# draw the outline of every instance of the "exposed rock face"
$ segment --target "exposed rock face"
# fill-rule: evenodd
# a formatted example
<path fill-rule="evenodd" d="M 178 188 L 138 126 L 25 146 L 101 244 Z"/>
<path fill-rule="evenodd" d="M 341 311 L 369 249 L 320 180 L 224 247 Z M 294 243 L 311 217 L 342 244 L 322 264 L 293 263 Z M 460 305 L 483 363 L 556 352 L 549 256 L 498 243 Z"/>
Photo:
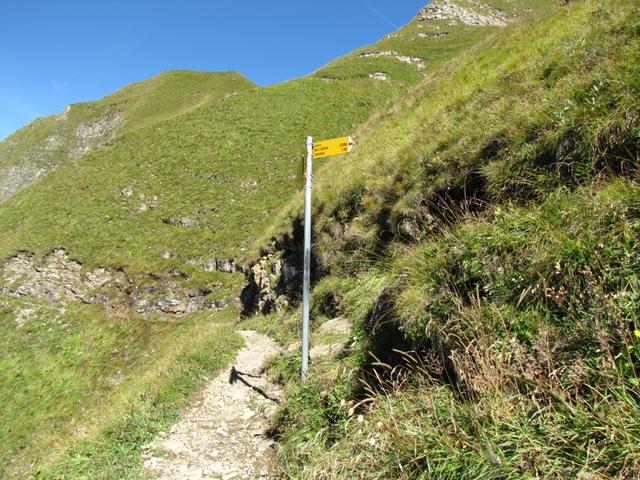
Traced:
<path fill-rule="evenodd" d="M 309 352 L 309 357 L 311 361 L 317 361 L 323 358 L 336 358 L 341 356 L 348 350 L 343 342 L 337 342 L 330 344 L 323 344 L 312 347 Z"/>
<path fill-rule="evenodd" d="M 242 266 L 236 263 L 234 258 L 230 257 L 225 259 L 215 258 L 211 260 L 199 258 L 191 259 L 187 260 L 186 263 L 192 265 L 199 265 L 207 272 L 213 272 L 215 271 L 224 273 L 245 272 Z M 166 258 L 170 258 L 170 255 Z"/>
<path fill-rule="evenodd" d="M 96 299 L 90 295 L 92 291 L 115 279 L 112 275 L 108 274 L 105 269 L 100 268 L 86 274 L 82 274 L 82 264 L 70 258 L 66 251 L 62 249 L 56 249 L 46 257 L 42 264 L 38 264 L 34 255 L 29 252 L 20 252 L 5 263 L 0 274 L 1 281 L 0 292 L 18 296 L 27 296 L 57 301 L 63 300 L 80 301 L 86 303 L 93 303 Z"/>
<path fill-rule="evenodd" d="M 436 38 L 445 36 L 449 35 L 449 32 L 445 31 L 436 31 L 432 32 L 422 32 L 418 33 L 418 37 L 423 38 Z"/>
<path fill-rule="evenodd" d="M 56 121 L 62 122 L 67 120 L 68 116 L 68 114 L 71 110 L 71 106 L 69 105 L 63 109 L 63 111 L 56 115 Z"/>
<path fill-rule="evenodd" d="M 403 55 L 398 52 L 391 50 L 388 51 L 374 52 L 366 52 L 359 55 L 360 58 L 379 58 L 384 57 L 395 58 L 396 60 L 416 66 L 420 70 L 426 69 L 426 64 L 424 59 L 422 58 Z"/>
<path fill-rule="evenodd" d="M 214 286 L 210 289 L 196 290 L 182 286 L 184 275 L 177 271 L 170 277 L 155 277 L 153 282 L 136 283 L 122 272 L 100 267 L 86 272 L 81 263 L 71 258 L 65 250 L 60 248 L 53 251 L 40 262 L 32 252 L 20 252 L 6 261 L 0 269 L 0 293 L 17 297 L 48 300 L 62 304 L 66 302 L 100 303 L 109 308 L 117 309 L 123 306 L 130 308 L 140 314 L 158 313 L 178 316 L 209 309 L 223 309 L 233 303 L 229 300 L 211 299 Z M 16 323 L 23 324 L 29 319 L 29 307 L 16 312 Z"/>
<path fill-rule="evenodd" d="M 158 207 L 159 199 L 157 195 L 151 195 L 141 192 L 134 196 L 134 191 L 131 186 L 127 186 L 119 190 L 120 195 L 126 200 L 128 209 L 132 212 L 140 213 L 155 209 Z M 183 219 L 174 219 L 164 219 L 165 223 L 179 225 Z M 187 221 L 191 222 L 192 218 Z"/>
<path fill-rule="evenodd" d="M 216 259 L 215 262 L 216 266 L 216 270 L 220 272 L 229 273 L 236 271 L 236 266 L 235 261 L 232 257 L 228 259 Z"/>
<path fill-rule="evenodd" d="M 111 113 L 87 123 L 81 123 L 67 133 L 63 124 L 69 121 L 67 117 L 72 107 L 67 107 L 64 111 L 56 116 L 55 120 L 61 124 L 60 128 L 44 139 L 31 145 L 26 151 L 21 153 L 18 161 L 10 164 L 11 153 L 16 144 L 15 139 L 9 138 L 0 143 L 0 201 L 5 200 L 23 188 L 32 184 L 49 172 L 56 169 L 61 163 L 70 158 L 77 158 L 103 145 L 112 138 L 125 119 L 122 113 Z"/>
<path fill-rule="evenodd" d="M 29 162 L 9 167 L 3 171 L 0 171 L 0 201 L 7 199 L 24 187 L 33 183 L 50 170 L 45 167 L 39 167 Z"/>
<path fill-rule="evenodd" d="M 140 314 L 150 314 L 160 312 L 166 314 L 178 316 L 205 310 L 217 310 L 227 308 L 232 302 L 228 300 L 222 300 L 210 299 L 211 290 L 195 290 L 182 287 L 179 282 L 172 282 L 160 281 L 144 287 L 137 286 L 128 288 L 122 292 L 121 301 Z"/>
<path fill-rule="evenodd" d="M 507 20 L 503 13 L 489 4 L 469 0 L 465 1 L 459 0 L 456 2 L 449 0 L 437 0 L 424 7 L 419 13 L 417 18 L 421 21 L 427 21 L 442 20 L 449 21 L 449 25 L 462 24 L 477 26 L 506 26 Z"/>
<path fill-rule="evenodd" d="M 241 294 L 241 302 L 244 308 L 243 313 L 248 314 L 256 312 L 268 313 L 274 310 L 279 311 L 288 308 L 291 290 L 301 284 L 302 272 L 300 267 L 294 263 L 292 258 L 287 259 L 278 254 L 270 254 L 263 257 L 246 271 L 247 282 Z"/>
<path fill-rule="evenodd" d="M 349 319 L 345 317 L 337 317 L 324 323 L 318 328 L 316 333 L 321 334 L 337 334 L 348 335 L 351 331 L 352 325 Z"/>
<path fill-rule="evenodd" d="M 370 74 L 369 73 L 369 77 L 376 80 L 384 81 L 389 80 L 389 76 L 385 73 L 381 72 L 374 72 Z"/>
<path fill-rule="evenodd" d="M 124 119 L 122 114 L 119 113 L 100 118 L 91 123 L 82 123 L 75 129 L 76 145 L 71 152 L 72 157 L 79 157 L 103 144 L 112 137 L 116 129 L 120 126 Z"/>

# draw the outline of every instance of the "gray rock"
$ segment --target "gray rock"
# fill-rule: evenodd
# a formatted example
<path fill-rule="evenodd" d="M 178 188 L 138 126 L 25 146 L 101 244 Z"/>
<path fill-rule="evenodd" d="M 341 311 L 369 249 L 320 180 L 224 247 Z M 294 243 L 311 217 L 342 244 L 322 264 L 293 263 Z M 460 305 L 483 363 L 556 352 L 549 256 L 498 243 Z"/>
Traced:
<path fill-rule="evenodd" d="M 342 343 L 334 343 L 332 344 L 324 344 L 316 346 L 310 349 L 309 355 L 311 360 L 318 360 L 324 358 L 335 358 L 341 355 L 346 351 L 346 346 Z"/>
<path fill-rule="evenodd" d="M 435 0 L 419 12 L 418 17 L 418 21 L 433 21 L 438 20 L 449 21 L 449 25 L 462 24 L 476 26 L 507 26 L 507 20 L 504 14 L 498 9 L 489 4 L 474 1 L 474 8 L 463 7 L 450 0 Z"/>
<path fill-rule="evenodd" d="M 369 74 L 369 77 L 376 80 L 385 81 L 389 80 L 389 76 L 385 73 L 381 72 L 374 72 Z"/>
<path fill-rule="evenodd" d="M 384 58 L 382 57 L 394 58 L 399 61 L 413 65 L 420 70 L 426 69 L 426 64 L 424 59 L 419 57 L 414 57 L 408 56 L 392 50 L 387 51 L 371 52 L 365 52 L 359 55 L 360 58 Z"/>
<path fill-rule="evenodd" d="M 348 318 L 342 317 L 338 317 L 324 323 L 318 328 L 317 333 L 325 333 L 348 334 L 351 332 L 352 325 Z"/>
<path fill-rule="evenodd" d="M 216 266 L 216 270 L 220 272 L 227 273 L 232 273 L 236 271 L 235 261 L 232 257 L 227 259 L 215 259 Z"/>
<path fill-rule="evenodd" d="M 195 227 L 199 227 L 199 223 L 192 217 L 168 217 L 162 219 L 163 223 L 174 226 L 188 227 L 190 228 Z"/>

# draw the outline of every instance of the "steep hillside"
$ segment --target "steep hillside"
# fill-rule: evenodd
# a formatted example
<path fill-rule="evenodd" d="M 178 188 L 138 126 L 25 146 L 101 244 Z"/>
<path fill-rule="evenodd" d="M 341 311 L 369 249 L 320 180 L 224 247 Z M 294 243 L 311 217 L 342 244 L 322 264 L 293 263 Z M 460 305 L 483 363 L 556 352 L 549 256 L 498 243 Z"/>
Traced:
<path fill-rule="evenodd" d="M 177 71 L 163 73 L 149 80 L 130 85 L 99 101 L 70 105 L 60 114 L 39 119 L 0 142 L 0 202 L 64 163 L 80 157 L 113 140 L 117 135 L 170 118 L 229 95 L 255 87 L 253 83 L 236 73 L 208 73 Z"/>
<path fill-rule="evenodd" d="M 381 80 L 400 81 L 412 84 L 419 82 L 425 75 L 438 69 L 458 53 L 472 46 L 486 37 L 499 32 L 509 25 L 534 20 L 541 13 L 562 3 L 551 0 L 499 0 L 491 2 L 480 2 L 465 0 L 439 0 L 430 3 L 422 9 L 412 21 L 400 30 L 389 35 L 374 45 L 364 47 L 342 58 L 336 60 L 314 74 L 320 78 L 333 79 L 360 78 L 369 77 Z"/>
<path fill-rule="evenodd" d="M 508 26 L 449 62 L 358 130 L 358 148 L 347 157 L 328 161 L 318 170 L 314 201 L 315 287 L 312 296 L 313 347 L 331 346 L 334 355 L 315 357 L 308 382 L 299 384 L 299 352 L 292 349 L 273 362 L 272 377 L 288 385 L 289 399 L 274 426 L 281 439 L 280 466 L 284 478 L 469 478 L 533 478 L 630 479 L 640 476 L 640 379 L 640 254 L 640 109 L 640 10 L 634 1 L 572 2 L 537 23 Z M 301 197 L 295 198 L 263 240 L 264 258 L 255 264 L 251 280 L 261 284 L 268 271 L 285 271 L 299 265 Z M 283 309 L 277 313 L 248 320 L 245 324 L 264 329 L 285 343 L 294 342 L 301 311 Z M 256 309 L 275 297 L 276 306 L 297 301 L 286 275 L 270 275 L 270 283 L 255 294 Z M 323 325 L 335 317 L 354 325 L 347 337 L 328 334 Z"/>
<path fill-rule="evenodd" d="M 443 183 L 468 166 L 455 158 L 446 131 L 474 144 L 487 132 L 470 128 L 492 124 L 463 114 L 470 97 L 488 88 L 476 101 L 497 102 L 504 92 L 518 99 L 527 86 L 519 86 L 520 76 L 508 73 L 536 46 L 518 45 L 523 56 L 511 59 L 500 43 L 519 34 L 543 39 L 549 25 L 519 32 L 518 23 L 534 24 L 557 4 L 551 1 L 451 2 L 442 0 L 425 8 L 413 22 L 386 38 L 333 63 L 307 77 L 261 89 L 236 74 L 169 73 L 126 88 L 98 102 L 71 107 L 65 119 L 47 118 L 36 122 L 0 143 L 4 172 L 33 166 L 47 172 L 26 188 L 11 190 L 0 205 L 0 344 L 2 349 L 0 403 L 0 472 L 8 477 L 79 478 L 137 478 L 141 446 L 168 427 L 206 376 L 225 365 L 242 342 L 232 327 L 242 308 L 237 297 L 244 283 L 242 262 L 254 259 L 271 234 L 278 235 L 299 215 L 299 207 L 281 208 L 299 202 L 299 167 L 306 135 L 329 137 L 359 131 L 360 150 L 349 169 L 334 162 L 336 175 L 320 175 L 319 191 L 318 256 L 331 272 L 357 273 L 366 282 L 377 257 L 394 264 L 402 258 L 390 254 L 401 247 L 384 233 L 402 224 L 401 219 L 420 224 L 405 193 L 425 181 L 440 193 L 430 174 Z M 417 180 L 414 150 L 430 148 L 436 141 L 443 160 Z M 571 66 L 560 65 L 546 75 L 551 83 Z M 51 136 L 65 140 L 44 155 Z M 375 290 L 365 287 L 367 300 L 375 297 Z M 338 278 L 336 290 L 348 290 Z M 20 187 L 36 178 L 30 173 Z M 504 99 L 504 113 L 512 106 Z"/>

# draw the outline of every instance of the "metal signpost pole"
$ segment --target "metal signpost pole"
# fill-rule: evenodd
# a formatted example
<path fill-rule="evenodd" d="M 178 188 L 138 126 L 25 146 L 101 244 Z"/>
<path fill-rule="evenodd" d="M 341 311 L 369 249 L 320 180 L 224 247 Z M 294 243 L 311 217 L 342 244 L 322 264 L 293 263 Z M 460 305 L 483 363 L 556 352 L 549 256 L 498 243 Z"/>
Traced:
<path fill-rule="evenodd" d="M 313 137 L 309 136 L 307 139 L 307 157 L 305 191 L 304 236 L 304 262 L 303 295 L 302 340 L 302 352 L 301 373 L 302 381 L 307 377 L 309 361 L 309 325 L 310 303 L 311 247 L 311 198 L 313 162 L 314 158 L 319 159 L 349 153 L 355 144 L 352 137 L 348 136 L 321 141 L 314 144 Z"/>
<path fill-rule="evenodd" d="M 309 320 L 310 300 L 309 296 L 310 286 L 311 252 L 311 199 L 312 177 L 313 149 L 313 137 L 307 137 L 307 159 L 306 172 L 305 195 L 304 240 L 304 259 L 303 294 L 302 344 L 302 359 L 301 376 L 303 380 L 307 377 L 309 358 Z"/>

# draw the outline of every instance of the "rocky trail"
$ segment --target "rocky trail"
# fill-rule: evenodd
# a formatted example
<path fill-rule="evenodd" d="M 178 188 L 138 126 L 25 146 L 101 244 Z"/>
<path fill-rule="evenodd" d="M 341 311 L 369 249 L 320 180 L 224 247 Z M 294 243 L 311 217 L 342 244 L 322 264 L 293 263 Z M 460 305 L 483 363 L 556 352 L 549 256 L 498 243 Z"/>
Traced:
<path fill-rule="evenodd" d="M 206 479 L 265 479 L 270 478 L 274 454 L 274 443 L 266 434 L 270 419 L 282 398 L 281 390 L 265 378 L 264 369 L 266 360 L 280 350 L 279 346 L 270 338 L 252 331 L 241 331 L 247 345 L 239 351 L 232 367 L 224 371 L 208 383 L 198 398 L 169 432 L 162 434 L 144 448 L 143 478 L 167 480 Z"/>

